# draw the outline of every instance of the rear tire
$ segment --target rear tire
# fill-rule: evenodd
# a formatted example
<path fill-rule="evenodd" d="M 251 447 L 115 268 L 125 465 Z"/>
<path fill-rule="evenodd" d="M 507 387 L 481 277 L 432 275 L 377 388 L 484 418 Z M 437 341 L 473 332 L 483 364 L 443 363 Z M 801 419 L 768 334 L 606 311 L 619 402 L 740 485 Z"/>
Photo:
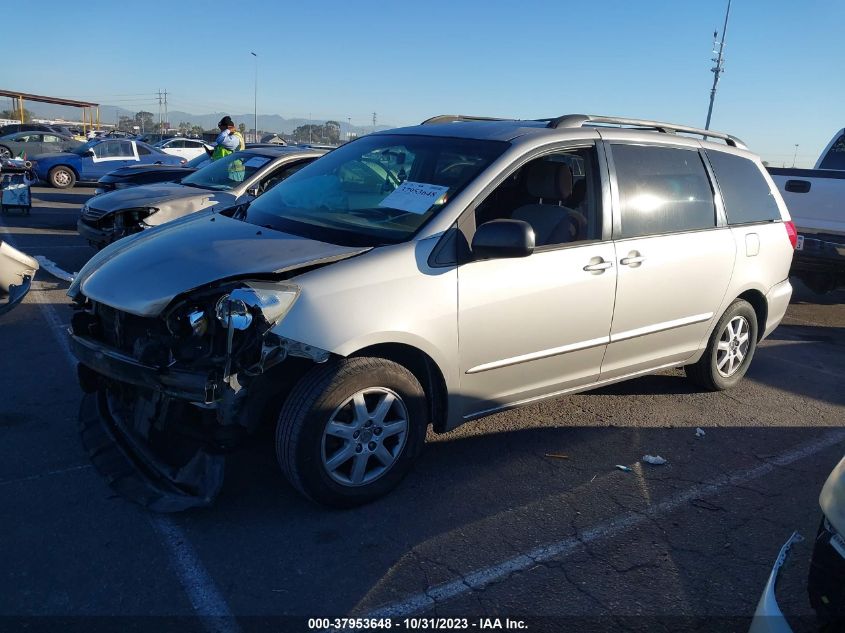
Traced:
<path fill-rule="evenodd" d="M 688 378 L 698 385 L 710 391 L 719 391 L 733 387 L 743 378 L 750 364 L 756 349 L 758 327 L 756 314 L 752 306 L 745 300 L 737 299 L 728 308 L 719 320 L 712 333 L 706 349 L 699 361 L 684 368 Z"/>
<path fill-rule="evenodd" d="M 278 462 L 287 479 L 303 495 L 321 504 L 339 508 L 348 508 L 372 501 L 395 488 L 410 469 L 414 460 L 423 448 L 427 424 L 426 396 L 418 380 L 408 369 L 392 361 L 369 357 L 352 357 L 314 367 L 302 377 L 283 404 L 276 428 L 276 447 Z"/>
<path fill-rule="evenodd" d="M 70 168 L 63 166 L 58 166 L 51 169 L 49 173 L 49 179 L 50 183 L 54 188 L 61 189 L 66 189 L 73 188 L 76 182 L 76 175 Z"/>

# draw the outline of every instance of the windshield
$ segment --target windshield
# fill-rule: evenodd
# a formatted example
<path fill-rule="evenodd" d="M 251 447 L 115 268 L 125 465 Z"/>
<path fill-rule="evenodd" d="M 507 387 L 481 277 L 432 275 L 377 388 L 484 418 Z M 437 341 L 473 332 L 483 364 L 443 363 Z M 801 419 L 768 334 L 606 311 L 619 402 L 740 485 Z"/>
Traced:
<path fill-rule="evenodd" d="M 181 180 L 181 184 L 220 191 L 228 191 L 239 185 L 272 160 L 270 157 L 247 151 L 241 151 L 230 154 L 211 163 Z"/>
<path fill-rule="evenodd" d="M 508 147 L 506 142 L 422 136 L 380 134 L 367 136 L 342 146 L 317 160 L 265 193 L 246 209 L 244 219 L 254 224 L 334 243 L 357 245 L 377 245 L 406 241 Z"/>
<path fill-rule="evenodd" d="M 187 162 L 184 167 L 190 168 L 197 169 L 206 165 L 210 163 L 210 156 L 204 152 L 204 153 Z"/>
<path fill-rule="evenodd" d="M 831 147 L 827 154 L 819 165 L 819 169 L 841 170 L 845 170 L 845 135 L 842 135 Z"/>

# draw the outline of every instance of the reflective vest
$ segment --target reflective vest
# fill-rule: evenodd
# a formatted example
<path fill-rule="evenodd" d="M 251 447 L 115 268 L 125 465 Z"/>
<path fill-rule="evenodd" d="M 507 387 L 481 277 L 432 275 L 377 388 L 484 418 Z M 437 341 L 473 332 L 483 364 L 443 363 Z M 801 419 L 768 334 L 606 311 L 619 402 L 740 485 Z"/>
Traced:
<path fill-rule="evenodd" d="M 236 151 L 244 150 L 245 144 L 243 137 L 239 131 L 235 131 L 231 133 L 239 140 L 239 146 L 237 150 L 230 150 L 219 143 L 215 147 L 211 156 L 211 160 L 215 161 Z"/>

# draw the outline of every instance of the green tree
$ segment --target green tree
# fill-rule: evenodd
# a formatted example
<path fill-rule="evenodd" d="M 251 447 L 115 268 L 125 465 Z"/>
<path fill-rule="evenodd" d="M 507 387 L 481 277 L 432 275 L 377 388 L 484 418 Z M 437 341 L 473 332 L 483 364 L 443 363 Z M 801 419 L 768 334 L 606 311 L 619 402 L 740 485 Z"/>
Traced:
<path fill-rule="evenodd" d="M 140 111 L 134 114 L 135 125 L 139 126 L 143 132 L 148 132 L 154 130 L 154 125 L 153 114 L 150 112 L 144 111 Z"/>
<path fill-rule="evenodd" d="M 20 110 L 2 110 L 0 113 L 0 118 L 13 120 L 20 121 Z M 24 122 L 28 122 L 32 120 L 34 114 L 29 110 L 24 107 Z"/>
<path fill-rule="evenodd" d="M 121 115 L 118 120 L 118 129 L 121 130 L 130 132 L 133 131 L 134 126 L 137 125 L 135 118 L 131 116 Z"/>
<path fill-rule="evenodd" d="M 239 130 L 242 135 L 246 132 L 246 126 L 243 122 L 239 124 L 238 127 Z"/>

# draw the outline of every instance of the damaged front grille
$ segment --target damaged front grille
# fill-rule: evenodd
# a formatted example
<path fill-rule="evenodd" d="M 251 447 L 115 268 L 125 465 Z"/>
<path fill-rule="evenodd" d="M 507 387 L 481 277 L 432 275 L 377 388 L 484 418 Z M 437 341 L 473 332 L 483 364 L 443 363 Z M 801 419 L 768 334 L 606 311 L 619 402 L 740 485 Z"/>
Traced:
<path fill-rule="evenodd" d="M 89 221 L 94 222 L 98 221 L 109 212 L 108 211 L 102 210 L 87 206 L 82 208 L 82 218 Z"/>

